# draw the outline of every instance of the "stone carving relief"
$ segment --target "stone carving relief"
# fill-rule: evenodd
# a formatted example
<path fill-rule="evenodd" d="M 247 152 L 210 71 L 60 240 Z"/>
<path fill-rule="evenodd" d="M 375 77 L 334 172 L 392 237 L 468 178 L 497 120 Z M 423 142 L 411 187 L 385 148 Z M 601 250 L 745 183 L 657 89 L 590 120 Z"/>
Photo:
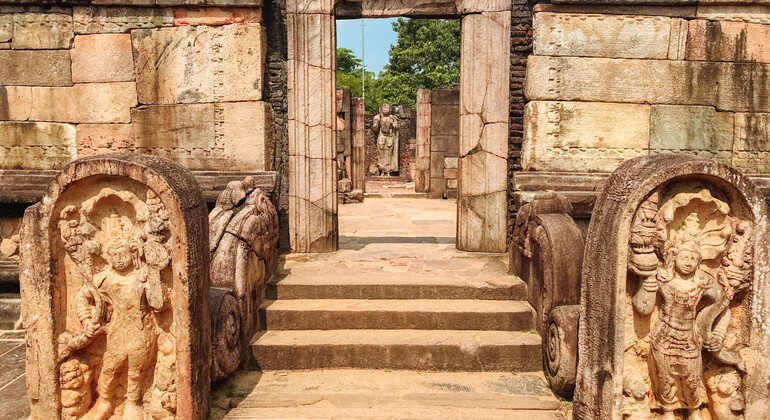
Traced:
<path fill-rule="evenodd" d="M 399 150 L 398 117 L 391 114 L 391 106 L 388 104 L 383 104 L 380 109 L 380 113 L 373 118 L 372 130 L 377 139 L 378 160 L 376 164 L 376 167 L 380 176 L 390 176 L 399 171 Z"/>
<path fill-rule="evenodd" d="M 242 355 L 248 354 L 246 348 L 259 327 L 258 308 L 264 300 L 265 284 L 276 268 L 278 257 L 278 218 L 276 210 L 266 194 L 256 187 L 253 178 L 247 177 L 242 181 L 231 181 L 217 199 L 216 206 L 209 215 L 209 247 L 211 262 L 211 286 L 232 291 L 229 295 L 217 292 L 216 303 L 212 292 L 212 308 L 220 308 L 212 311 L 213 323 L 225 327 L 215 329 L 212 378 L 216 380 L 224 378 L 235 370 L 240 363 Z"/>
<path fill-rule="evenodd" d="M 203 418 L 208 411 L 210 349 L 211 343 L 209 324 L 199 322 L 209 316 L 209 285 L 205 243 L 206 209 L 202 194 L 191 172 L 172 161 L 150 156 L 117 153 L 84 158 L 70 163 L 49 185 L 45 197 L 26 209 L 21 229 L 20 282 L 23 326 L 26 332 L 26 379 L 32 419 L 131 419 L 156 420 Z"/>
<path fill-rule="evenodd" d="M 173 239 L 170 233 L 168 212 L 152 190 L 147 190 L 146 199 L 140 199 L 135 193 L 104 188 L 98 194 L 83 201 L 81 205 L 68 205 L 60 211 L 58 225 L 61 242 L 66 253 L 65 264 L 67 283 L 81 285 L 74 296 L 77 321 L 59 335 L 58 358 L 61 363 L 60 377 L 64 418 L 107 419 L 119 410 L 125 418 L 143 418 L 145 411 L 157 419 L 174 417 L 175 408 L 162 400 L 177 400 L 161 379 L 166 374 L 175 377 L 174 359 L 173 318 L 166 303 L 169 284 L 170 245 Z M 89 384 L 92 380 L 96 383 L 94 396 Z M 158 342 L 165 343 L 166 348 L 159 352 Z"/>
<path fill-rule="evenodd" d="M 633 217 L 629 242 L 626 335 L 623 387 L 624 400 L 623 417 L 631 419 L 742 419 L 743 404 L 741 394 L 743 372 L 747 371 L 740 351 L 746 346 L 742 339 L 743 311 L 741 304 L 751 283 L 753 266 L 752 222 L 740 219 L 731 212 L 731 207 L 717 191 L 705 184 L 688 186 L 682 185 L 672 190 L 659 187 L 643 202 Z"/>

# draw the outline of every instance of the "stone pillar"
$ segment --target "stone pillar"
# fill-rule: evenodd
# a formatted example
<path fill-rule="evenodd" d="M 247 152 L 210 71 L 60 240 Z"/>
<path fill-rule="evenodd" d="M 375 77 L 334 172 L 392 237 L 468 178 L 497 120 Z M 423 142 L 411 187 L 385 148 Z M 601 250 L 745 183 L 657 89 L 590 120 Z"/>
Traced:
<path fill-rule="evenodd" d="M 41 202 L 26 209 L 21 232 L 20 276 L 23 322 L 27 340 L 26 377 L 32 419 L 82 418 L 108 418 L 122 405 L 124 418 L 144 418 L 143 412 L 155 418 L 207 419 L 210 387 L 211 334 L 209 316 L 209 278 L 207 209 L 199 186 L 188 169 L 171 161 L 147 155 L 117 153 L 83 158 L 70 163 L 50 184 Z"/>
<path fill-rule="evenodd" d="M 459 249 L 467 251 L 502 252 L 506 251 L 507 187 L 507 162 L 509 127 L 509 103 L 511 11 L 502 11 L 468 15 L 462 19 L 462 49 L 460 93 L 460 180 L 459 184 L 457 245 Z"/>
<path fill-rule="evenodd" d="M 336 144 L 335 45 L 335 22 L 330 8 L 328 13 L 304 13 L 305 10 L 315 10 L 315 6 L 310 9 L 299 7 L 298 2 L 292 2 L 286 21 L 288 34 L 288 73 L 289 195 L 289 227 L 291 248 L 292 252 L 332 252 L 338 248 L 337 217 L 337 193 L 335 151 Z"/>
<path fill-rule="evenodd" d="M 414 174 L 415 188 L 416 192 L 428 192 L 430 188 L 430 169 L 431 147 L 431 91 L 426 89 L 420 89 L 417 93 L 417 125 L 415 175 Z"/>
<path fill-rule="evenodd" d="M 359 189 L 365 192 L 365 163 L 366 157 L 365 134 L 365 106 L 363 98 L 353 98 L 351 101 L 353 139 L 352 142 L 352 189 Z"/>

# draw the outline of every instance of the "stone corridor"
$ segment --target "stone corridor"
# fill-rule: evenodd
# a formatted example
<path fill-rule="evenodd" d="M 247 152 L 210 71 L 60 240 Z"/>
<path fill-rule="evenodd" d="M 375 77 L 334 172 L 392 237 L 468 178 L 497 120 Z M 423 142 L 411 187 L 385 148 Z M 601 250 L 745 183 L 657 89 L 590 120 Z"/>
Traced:
<path fill-rule="evenodd" d="M 287 254 L 268 290 L 268 298 L 260 314 L 265 332 L 251 344 L 258 364 L 264 372 L 244 372 L 215 389 L 212 413 L 229 419 L 252 418 L 493 418 L 563 419 L 562 403 L 551 394 L 541 370 L 540 337 L 533 332 L 533 311 L 525 299 L 526 287 L 519 279 L 506 274 L 507 258 L 504 254 L 472 254 L 455 250 L 456 203 L 452 200 L 396 199 L 369 199 L 362 204 L 340 206 L 340 251 L 329 254 Z"/>

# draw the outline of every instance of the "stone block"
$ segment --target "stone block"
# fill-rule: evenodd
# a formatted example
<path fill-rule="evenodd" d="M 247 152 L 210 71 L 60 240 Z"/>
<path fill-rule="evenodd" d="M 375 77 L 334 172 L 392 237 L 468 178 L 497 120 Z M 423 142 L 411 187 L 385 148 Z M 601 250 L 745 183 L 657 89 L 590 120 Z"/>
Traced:
<path fill-rule="evenodd" d="M 108 123 L 131 122 L 130 109 L 137 105 L 136 96 L 136 85 L 132 82 L 121 82 L 117 83 L 93 83 L 77 84 L 71 87 L 32 87 L 32 102 L 29 119 L 39 121 L 82 123 Z M 23 103 L 18 104 L 9 104 L 9 108 L 30 105 Z"/>
<path fill-rule="evenodd" d="M 431 131 L 433 135 L 440 135 L 457 136 L 459 133 L 459 105 L 444 105 L 433 103 L 431 105 Z"/>
<path fill-rule="evenodd" d="M 443 178 L 431 178 L 430 181 L 429 198 L 434 199 L 438 199 L 442 198 L 447 189 L 447 180 Z"/>
<path fill-rule="evenodd" d="M 76 34 L 113 33 L 127 33 L 134 29 L 151 28 L 173 26 L 174 18 L 172 8 L 112 7 L 86 6 L 88 7 L 73 7 L 73 16 L 74 30 Z"/>
<path fill-rule="evenodd" d="M 719 110 L 734 111 L 759 112 L 770 111 L 770 89 L 763 89 L 769 83 L 770 64 L 652 60 L 530 56 L 528 60 L 525 94 L 529 100 L 561 100 L 685 105 L 705 105 L 716 106 Z"/>
<path fill-rule="evenodd" d="M 458 158 L 456 157 L 445 157 L 444 160 L 444 168 L 446 168 L 453 169 L 458 168 Z"/>
<path fill-rule="evenodd" d="M 203 25 L 216 26 L 239 23 L 256 23 L 258 24 L 262 22 L 262 8 L 245 8 L 215 7 L 207 7 L 203 8 L 174 8 L 174 26 Z"/>
<path fill-rule="evenodd" d="M 362 0 L 362 17 L 367 18 L 382 18 L 409 15 L 440 16 L 452 16 L 457 15 L 457 7 L 454 0 L 411 0 L 408 2 L 388 0 Z"/>
<path fill-rule="evenodd" d="M 430 100 L 431 104 L 438 105 L 459 105 L 460 99 L 460 90 L 458 89 L 438 88 L 431 91 Z"/>
<path fill-rule="evenodd" d="M 70 53 L 65 50 L 49 50 L 31 51 L 1 50 L 0 55 L 0 63 L 4 63 L 0 68 L 0 85 L 41 86 L 72 86 Z M 45 69 L 45 71 L 30 71 L 30 69 Z"/>
<path fill-rule="evenodd" d="M 21 121 L 28 120 L 31 114 L 32 104 L 32 87 L 24 86 L 0 86 L 0 120 L 19 120 Z"/>
<path fill-rule="evenodd" d="M 741 22 L 724 22 L 701 19 L 694 19 L 689 22 L 689 28 L 687 44 L 687 60 L 750 62 L 770 63 L 770 25 L 766 25 Z"/>
<path fill-rule="evenodd" d="M 735 113 L 735 133 L 733 145 L 732 161 L 732 165 L 745 173 L 770 173 L 770 114 L 764 113 L 759 114 L 743 113 Z"/>
<path fill-rule="evenodd" d="M 73 36 L 73 23 L 72 16 L 67 14 L 45 13 L 21 13 L 13 15 L 13 28 L 12 49 L 67 49 L 71 47 Z"/>
<path fill-rule="evenodd" d="M 445 135 L 441 136 L 431 133 L 431 150 L 443 152 L 446 156 L 458 156 L 459 152 L 459 135 L 453 135 L 449 136 Z"/>
<path fill-rule="evenodd" d="M 534 33 L 533 46 L 535 55 L 628 58 L 671 59 L 683 59 L 687 30 L 686 22 L 682 19 L 652 16 L 602 15 L 551 13 L 536 13 L 534 19 Z"/>
<path fill-rule="evenodd" d="M 522 166 L 524 170 L 579 172 L 611 172 L 625 160 L 648 153 L 650 133 L 650 109 L 649 105 L 569 102 L 550 102 L 532 101 L 527 104 L 525 111 L 525 130 L 522 148 Z"/>
<path fill-rule="evenodd" d="M 679 152 L 692 153 L 730 164 L 733 146 L 734 114 L 729 112 L 718 112 L 712 107 L 695 106 L 653 105 L 650 112 L 650 153 L 671 152 Z"/>
<path fill-rule="evenodd" d="M 198 170 L 220 170 L 224 168 L 233 171 L 259 171 L 272 170 L 274 146 L 272 108 L 264 102 L 238 102 L 238 103 L 196 104 L 139 107 L 132 110 L 131 124 L 78 124 L 77 137 L 78 150 L 81 156 L 110 152 L 123 151 L 154 155 L 176 161 L 191 169 Z"/>
<path fill-rule="evenodd" d="M 447 182 L 447 188 L 450 189 L 457 189 L 458 187 L 458 179 L 448 179 Z"/>
<path fill-rule="evenodd" d="M 676 6 L 652 5 L 640 5 L 626 6 L 595 4 L 590 5 L 588 4 L 581 5 L 571 4 L 551 4 L 539 3 L 533 7 L 534 13 L 546 12 L 559 13 L 575 13 L 588 14 L 611 15 L 633 15 L 656 16 L 674 17 L 683 18 L 695 18 L 697 5 Z"/>
<path fill-rule="evenodd" d="M 458 169 L 453 169 L 445 168 L 443 172 L 443 177 L 446 179 L 457 179 L 458 175 Z"/>
<path fill-rule="evenodd" d="M 207 209 L 200 189 L 193 175 L 181 165 L 151 156 L 116 154 L 84 158 L 69 164 L 51 183 L 40 203 L 27 208 L 21 230 L 20 277 L 22 320 L 31 350 L 26 353 L 26 380 L 32 418 L 91 417 L 110 418 L 114 413 L 126 418 L 144 418 L 144 414 L 165 418 L 201 419 L 207 417 L 210 391 L 211 338 L 209 311 L 210 290 Z"/>
<path fill-rule="evenodd" d="M 13 15 L 9 14 L 2 14 L 0 17 L 0 43 L 7 43 L 11 41 L 13 34 Z"/>
<path fill-rule="evenodd" d="M 74 48 L 70 51 L 72 62 L 72 78 L 74 83 L 85 82 L 123 82 L 134 81 L 134 68 L 130 34 L 97 34 L 95 35 L 79 35 L 75 37 Z"/>
<path fill-rule="evenodd" d="M 510 11 L 512 8 L 512 0 L 456 0 L 457 12 L 461 14 L 465 14 L 487 12 L 493 12 Z"/>
<path fill-rule="evenodd" d="M 744 22 L 764 24 L 770 24 L 770 5 L 754 4 L 707 4 L 707 2 L 701 2 L 698 6 L 696 16 L 700 18 L 715 21 L 723 21 Z"/>
<path fill-rule="evenodd" d="M 0 136 L 3 140 L 0 144 L 0 164 L 3 168 L 47 170 L 54 169 L 60 169 L 77 157 L 75 125 L 69 124 L 64 124 L 32 122 L 0 122 Z"/>
<path fill-rule="evenodd" d="M 430 174 L 431 178 L 443 178 L 443 174 L 444 166 L 443 167 L 444 159 L 444 152 L 431 152 L 430 163 Z"/>
<path fill-rule="evenodd" d="M 1 43 L 0 44 L 0 50 L 7 50 L 11 49 L 11 43 L 9 42 L 3 42 Z"/>
<path fill-rule="evenodd" d="M 137 73 L 137 88 L 139 102 L 143 104 L 162 104 L 261 100 L 264 81 L 266 40 L 264 30 L 260 24 L 235 24 L 219 27 L 195 26 L 155 29 L 146 29 L 131 31 L 136 69 L 145 69 Z"/>

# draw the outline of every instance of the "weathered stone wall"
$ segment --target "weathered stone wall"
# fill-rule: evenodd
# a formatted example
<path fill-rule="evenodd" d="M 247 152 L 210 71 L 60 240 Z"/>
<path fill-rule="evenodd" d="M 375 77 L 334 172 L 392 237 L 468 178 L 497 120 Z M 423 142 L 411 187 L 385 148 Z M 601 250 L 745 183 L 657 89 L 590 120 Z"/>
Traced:
<path fill-rule="evenodd" d="M 678 152 L 692 153 L 731 165 L 746 173 L 770 173 L 770 55 L 768 48 L 770 29 L 770 11 L 755 6 L 611 7 L 538 5 L 534 18 L 534 50 L 527 67 L 525 131 L 522 164 L 524 171 L 610 172 L 627 159 L 646 154 Z"/>
<path fill-rule="evenodd" d="M 447 198 L 457 199 L 459 148 L 459 90 L 455 88 L 439 88 L 431 91 L 430 144 L 430 198 L 441 198 L 446 194 Z"/>

